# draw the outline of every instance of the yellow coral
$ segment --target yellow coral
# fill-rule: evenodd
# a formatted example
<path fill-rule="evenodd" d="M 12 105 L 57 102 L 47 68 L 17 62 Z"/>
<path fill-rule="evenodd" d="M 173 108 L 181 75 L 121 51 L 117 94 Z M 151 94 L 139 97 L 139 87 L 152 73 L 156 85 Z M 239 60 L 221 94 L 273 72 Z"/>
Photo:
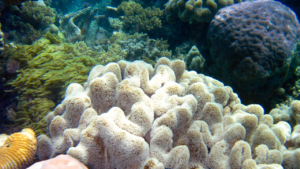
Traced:
<path fill-rule="evenodd" d="M 37 147 L 37 142 L 35 134 L 33 130 L 28 128 L 24 129 L 20 132 L 13 134 L 6 139 L 4 143 L 0 148 L 0 167 L 4 169 L 22 169 L 26 167 L 31 164 L 36 153 Z"/>
<path fill-rule="evenodd" d="M 93 66 L 97 64 L 105 64 L 112 61 L 117 61 L 121 59 L 125 59 L 124 55 L 117 54 L 117 52 L 122 50 L 120 46 L 112 46 L 108 52 L 96 52 L 89 49 L 84 42 L 79 42 L 75 44 L 65 43 L 60 43 L 60 39 L 53 40 L 53 36 L 47 35 L 49 39 L 41 38 L 32 45 L 20 45 L 15 48 L 6 49 L 5 54 L 17 60 L 21 63 L 21 68 L 18 72 L 17 76 L 14 80 L 7 83 L 12 86 L 19 93 L 17 111 L 17 116 L 14 121 L 17 126 L 32 128 L 38 134 L 44 133 L 46 124 L 43 118 L 46 114 L 54 108 L 56 102 L 60 101 L 64 96 L 64 90 L 69 84 L 74 82 L 83 84 L 86 80 L 88 73 Z M 54 40 L 56 44 L 52 44 Z"/>

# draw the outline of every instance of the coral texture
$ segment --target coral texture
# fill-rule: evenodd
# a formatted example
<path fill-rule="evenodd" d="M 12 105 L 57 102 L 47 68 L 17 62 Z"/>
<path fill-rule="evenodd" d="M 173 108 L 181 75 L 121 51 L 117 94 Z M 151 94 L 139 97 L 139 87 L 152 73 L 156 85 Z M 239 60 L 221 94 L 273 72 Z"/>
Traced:
<path fill-rule="evenodd" d="M 287 121 L 292 126 L 294 126 L 298 124 L 300 125 L 300 101 L 298 100 L 296 100 L 291 103 L 291 106 L 288 106 L 284 105 L 278 108 L 275 108 L 270 111 L 270 116 L 271 114 L 274 119 L 275 124 L 276 123 L 280 121 Z"/>
<path fill-rule="evenodd" d="M 28 128 L 21 130 L 21 132 L 15 133 L 7 137 L 3 145 L 0 145 L 0 167 L 4 169 L 22 169 L 26 167 L 32 163 L 34 158 L 36 154 L 37 146 L 37 142 L 35 134 L 33 130 Z"/>
<path fill-rule="evenodd" d="M 21 16 L 26 24 L 26 22 L 28 23 L 34 27 L 36 29 L 43 29 L 46 27 L 51 25 L 55 20 L 55 14 L 53 9 L 47 6 L 38 4 L 39 3 L 33 2 L 26 2 L 22 4 L 22 7 L 20 11 Z"/>
<path fill-rule="evenodd" d="M 168 18 L 166 18 L 169 23 L 174 23 L 177 19 L 178 17 L 181 21 L 186 22 L 191 22 L 195 20 L 199 22 L 210 22 L 219 9 L 226 6 L 241 2 L 246 0 L 192 0 L 169 0 L 167 4 L 165 6 L 165 13 L 167 17 Z"/>
<path fill-rule="evenodd" d="M 287 80 L 294 71 L 299 62 L 297 57 L 294 55 L 297 44 L 297 40 L 299 33 L 299 23 L 293 11 L 279 2 L 275 1 L 256 1 L 254 2 L 244 2 L 226 7 L 219 10 L 210 24 L 208 34 L 208 43 L 210 50 L 210 56 L 206 56 L 206 68 L 212 76 L 220 80 L 233 88 L 244 102 L 250 103 L 261 103 L 267 99 L 283 82 Z"/>
<path fill-rule="evenodd" d="M 205 60 L 196 46 L 195 44 L 194 46 L 192 46 L 186 57 L 186 63 L 189 70 L 193 70 L 199 72 L 203 72 L 203 68 L 205 61 Z"/>
<path fill-rule="evenodd" d="M 71 82 L 83 83 L 86 81 L 88 73 L 95 64 L 105 64 L 111 61 L 117 61 L 124 58 L 119 55 L 105 55 L 91 50 L 82 42 L 74 44 L 66 43 L 60 43 L 58 39 L 50 38 L 52 36 L 46 36 L 50 39 L 41 38 L 32 45 L 20 45 L 16 48 L 10 48 L 3 52 L 20 63 L 21 67 L 15 79 L 6 83 L 13 87 L 15 91 L 19 92 L 17 111 L 17 115 L 14 125 L 18 125 L 24 128 L 32 128 L 37 134 L 44 133 L 46 124 L 43 119 L 48 112 L 55 107 L 55 102 L 62 99 L 64 96 L 64 90 Z"/>
<path fill-rule="evenodd" d="M 77 160 L 72 157 L 68 155 L 60 155 L 56 157 L 55 158 L 39 162 L 35 163 L 35 164 L 27 168 L 28 169 L 87 169 L 87 167 L 85 166 Z"/>
<path fill-rule="evenodd" d="M 172 56 L 172 52 L 168 50 L 169 46 L 167 42 L 162 39 L 150 39 L 147 34 L 140 33 L 136 33 L 132 35 L 128 35 L 123 33 L 116 33 L 108 39 L 98 40 L 94 43 L 94 49 L 100 52 L 101 55 L 107 55 L 107 58 L 113 57 L 115 55 L 119 55 L 125 58 L 130 61 L 137 60 L 143 60 L 155 66 L 155 61 L 159 58 L 164 56 L 169 58 Z M 109 45 L 107 44 L 109 41 Z"/>
<path fill-rule="evenodd" d="M 92 20 L 93 19 L 97 9 L 92 9 L 92 7 L 88 7 L 80 10 L 63 16 L 60 20 L 60 28 L 62 31 L 62 32 L 68 41 L 71 42 L 75 43 L 77 41 L 85 40 L 84 39 L 90 24 Z"/>
<path fill-rule="evenodd" d="M 20 8 L 19 12 L 10 11 L 10 12 L 15 15 L 11 16 L 5 16 L 12 19 L 8 19 L 8 23 L 6 20 L 4 21 L 5 29 L 9 34 L 10 38 L 15 42 L 21 42 L 23 43 L 30 44 L 36 40 L 43 36 L 43 31 L 45 31 L 47 27 L 48 27 L 55 22 L 56 15 L 54 10 L 44 4 L 42 5 L 35 1 L 35 2 L 29 1 L 31 2 L 26 2 L 22 3 L 22 7 Z"/>
<path fill-rule="evenodd" d="M 161 18 L 163 14 L 163 11 L 158 8 L 153 7 L 151 8 L 149 7 L 144 9 L 141 5 L 133 1 L 124 1 L 118 6 L 117 11 L 121 13 L 124 13 L 125 16 L 123 20 L 123 25 L 125 29 L 131 29 L 133 26 L 135 31 L 140 32 L 146 32 L 156 28 L 160 28 L 162 24 L 161 22 Z"/>
<path fill-rule="evenodd" d="M 48 125 L 47 135 L 39 135 L 38 140 L 38 155 L 41 160 L 52 158 L 60 154 L 67 154 L 79 160 L 91 169 L 106 168 L 201 168 L 222 169 L 237 168 L 282 168 L 281 164 L 285 159 L 283 153 L 294 154 L 283 145 L 290 136 L 291 130 L 287 122 L 273 123 L 273 118 L 269 115 L 265 115 L 262 107 L 258 105 L 242 105 L 238 97 L 231 88 L 214 79 L 192 71 L 186 71 L 184 62 L 180 60 L 171 61 L 164 57 L 158 60 L 154 68 L 149 64 L 141 61 L 110 63 L 105 66 L 97 65 L 92 69 L 84 86 L 76 83 L 70 84 L 66 90 L 65 99 L 51 112 L 46 117 Z M 287 159 L 298 166 L 298 161 L 292 157 Z"/>

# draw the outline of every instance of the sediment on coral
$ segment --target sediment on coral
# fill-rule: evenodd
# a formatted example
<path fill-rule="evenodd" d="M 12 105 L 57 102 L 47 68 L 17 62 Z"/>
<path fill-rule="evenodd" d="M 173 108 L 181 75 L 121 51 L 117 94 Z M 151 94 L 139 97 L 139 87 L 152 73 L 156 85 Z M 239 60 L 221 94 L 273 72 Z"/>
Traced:
<path fill-rule="evenodd" d="M 285 145 L 292 138 L 299 139 L 299 128 L 294 128 L 293 132 L 287 122 L 281 121 L 274 123 L 271 115 L 264 114 L 264 109 L 258 104 L 242 105 L 237 94 L 233 92 L 232 88 L 213 78 L 199 74 L 194 71 L 185 71 L 186 66 L 183 60 L 170 60 L 166 57 L 158 59 L 154 67 L 142 61 L 127 62 L 123 60 L 116 63 L 95 66 L 90 72 L 86 82 L 83 86 L 74 82 L 67 87 L 64 100 L 51 112 L 46 116 L 47 124 L 47 134 L 38 136 L 38 156 L 42 160 L 54 157 L 60 154 L 67 154 L 79 160 L 91 169 L 106 168 L 141 168 L 151 166 L 155 168 L 207 168 L 214 169 L 221 168 L 225 169 L 236 168 L 292 168 L 300 165 L 299 161 L 295 157 L 300 153 L 299 144 L 289 150 Z"/>

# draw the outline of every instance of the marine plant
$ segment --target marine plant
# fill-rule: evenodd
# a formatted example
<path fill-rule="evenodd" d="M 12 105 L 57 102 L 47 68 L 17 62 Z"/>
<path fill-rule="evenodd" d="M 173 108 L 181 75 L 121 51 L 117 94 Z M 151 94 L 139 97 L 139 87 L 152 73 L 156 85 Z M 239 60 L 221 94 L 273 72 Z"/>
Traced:
<path fill-rule="evenodd" d="M 123 12 L 125 16 L 124 15 L 123 24 L 124 28 L 128 30 L 133 29 L 137 32 L 147 32 L 153 29 L 160 28 L 161 28 L 162 25 L 161 20 L 163 14 L 163 10 L 158 9 L 160 8 L 151 7 L 153 8 L 148 7 L 144 9 L 141 5 L 133 1 L 123 1 L 117 8 L 118 11 Z"/>

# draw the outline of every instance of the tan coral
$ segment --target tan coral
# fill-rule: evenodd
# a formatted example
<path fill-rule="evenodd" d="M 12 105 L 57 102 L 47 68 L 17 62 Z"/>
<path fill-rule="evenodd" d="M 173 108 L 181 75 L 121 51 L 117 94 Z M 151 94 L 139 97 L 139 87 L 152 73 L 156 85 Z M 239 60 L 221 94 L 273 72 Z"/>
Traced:
<path fill-rule="evenodd" d="M 246 0 L 234 0 L 236 1 L 230 0 L 181 0 L 169 0 L 165 5 L 165 13 L 167 17 L 166 18 L 169 23 L 174 23 L 178 17 L 182 22 L 191 22 L 197 20 L 195 21 L 202 22 L 210 22 L 219 9 L 226 6 L 231 5 L 234 3 L 239 3 Z"/>
<path fill-rule="evenodd" d="M 284 105 L 280 106 L 279 108 L 275 108 L 271 110 L 269 114 L 274 118 L 274 122 L 276 123 L 279 121 L 288 121 L 292 126 L 299 125 L 300 123 L 300 102 L 299 100 L 295 100 L 291 102 L 290 106 Z"/>
<path fill-rule="evenodd" d="M 33 130 L 28 128 L 21 130 L 21 132 L 15 133 L 9 136 L 4 143 L 0 148 L 0 164 L 1 168 L 10 169 L 22 169 L 26 167 L 31 164 L 36 153 L 37 147 L 37 142 L 35 134 Z"/>
<path fill-rule="evenodd" d="M 291 160 L 297 165 L 296 158 L 288 158 L 287 154 L 292 152 L 285 147 L 286 140 L 294 139 L 295 144 L 299 142 L 297 132 L 291 133 L 291 127 L 285 122 L 274 124 L 272 116 L 264 113 L 264 109 L 259 105 L 242 105 L 238 96 L 230 87 L 214 79 L 192 71 L 186 71 L 184 62 L 180 60 L 172 61 L 166 58 L 159 58 L 155 67 L 140 61 L 111 63 L 104 66 L 97 66 L 91 71 L 87 81 L 83 87 L 78 84 L 72 84 L 68 87 L 64 101 L 52 112 L 48 114 L 47 119 L 49 130 L 48 135 L 42 135 L 38 137 L 39 151 L 38 155 L 41 160 L 53 157 L 59 154 L 66 153 L 84 163 L 87 167 L 96 169 L 101 168 L 191 168 L 215 169 L 220 168 L 224 169 L 237 168 L 282 168 L 281 162 Z"/>

